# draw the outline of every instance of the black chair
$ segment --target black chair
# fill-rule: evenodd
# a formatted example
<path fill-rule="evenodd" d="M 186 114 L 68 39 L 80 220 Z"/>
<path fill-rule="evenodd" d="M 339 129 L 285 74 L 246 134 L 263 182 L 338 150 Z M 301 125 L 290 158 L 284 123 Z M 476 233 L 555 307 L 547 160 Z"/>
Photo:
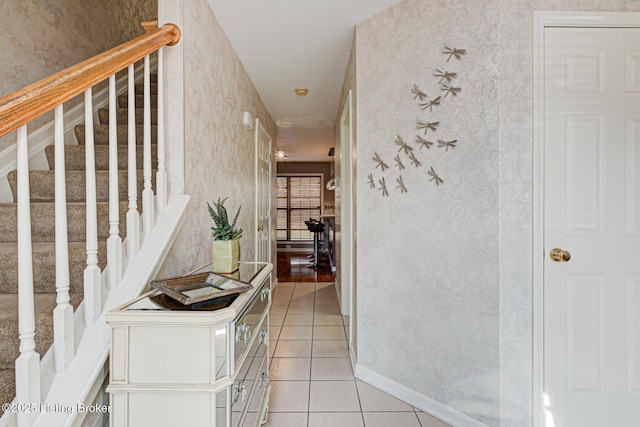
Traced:
<path fill-rule="evenodd" d="M 312 218 L 305 222 L 310 232 L 314 233 L 314 250 L 313 255 L 311 259 L 311 264 L 307 267 L 312 268 L 317 268 L 319 263 L 320 255 L 320 237 L 324 232 L 324 224 L 321 222 Z"/>

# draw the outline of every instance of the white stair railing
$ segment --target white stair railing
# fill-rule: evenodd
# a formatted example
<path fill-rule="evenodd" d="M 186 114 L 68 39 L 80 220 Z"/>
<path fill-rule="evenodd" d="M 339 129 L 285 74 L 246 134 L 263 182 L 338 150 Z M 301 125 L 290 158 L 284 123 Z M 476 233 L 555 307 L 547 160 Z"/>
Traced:
<path fill-rule="evenodd" d="M 85 144 L 86 166 L 86 249 L 86 267 L 84 271 L 84 317 L 86 326 L 93 326 L 101 311 L 101 271 L 98 265 L 98 243 L 97 220 L 97 205 L 96 182 L 94 136 L 92 91 L 90 87 L 85 92 Z"/>
<path fill-rule="evenodd" d="M 119 198 L 118 175 L 117 126 L 116 95 L 116 80 L 114 74 L 109 79 L 109 233 L 110 235 L 107 241 L 107 264 L 109 268 L 109 288 L 114 289 L 120 281 L 122 277 L 122 240 L 119 233 Z"/>
<path fill-rule="evenodd" d="M 164 117 L 163 98 L 163 86 L 164 48 L 160 48 L 157 53 L 157 115 L 158 119 L 157 124 L 157 157 L 158 161 L 156 177 L 157 207 L 157 211 L 161 212 L 165 209 L 167 201 L 167 176 L 165 168 L 165 161 L 164 120 L 160 119 Z"/>
<path fill-rule="evenodd" d="M 70 284 L 67 223 L 66 189 L 65 170 L 64 135 L 64 118 L 63 105 L 55 108 L 55 219 L 56 271 L 56 289 L 57 295 L 53 321 L 54 325 L 54 364 L 56 372 L 64 372 L 73 360 L 75 352 L 73 313 L 73 307 L 70 303 Z"/>
<path fill-rule="evenodd" d="M 105 339 L 103 305 L 113 303 L 109 299 L 113 294 L 126 295 L 118 285 L 125 280 L 123 242 L 120 236 L 118 182 L 118 139 L 116 72 L 128 67 L 128 129 L 127 169 L 128 205 L 126 231 L 128 263 L 140 264 L 141 240 L 140 216 L 138 212 L 135 101 L 135 72 L 133 64 L 144 58 L 144 119 L 143 174 L 144 180 L 142 220 L 151 245 L 158 244 L 158 233 L 154 233 L 155 211 L 152 184 L 151 135 L 150 54 L 164 46 L 177 43 L 181 34 L 175 25 L 169 24 L 149 29 L 148 34 L 4 97 L 0 98 L 0 138 L 16 130 L 17 174 L 18 267 L 18 338 L 20 342 L 19 355 L 15 362 L 16 405 L 27 410 L 5 413 L 0 419 L 0 425 L 24 427 L 42 422 L 50 427 L 49 417 L 65 416 L 65 414 L 40 413 L 40 403 L 52 388 L 64 390 L 65 386 L 57 382 L 60 375 L 78 375 L 81 382 L 94 373 L 100 363 L 100 345 L 92 345 Z M 34 283 L 31 226 L 31 191 L 29 187 L 29 154 L 27 124 L 54 108 L 54 127 L 55 211 L 56 305 L 53 311 L 53 326 L 54 344 L 42 360 L 36 349 L 35 336 L 36 332 Z M 63 103 L 84 91 L 86 195 L 86 267 L 84 271 L 84 302 L 75 314 L 71 305 L 67 211 L 67 200 Z M 109 177 L 109 236 L 107 240 L 107 274 L 103 275 L 98 263 L 98 222 L 96 172 L 92 87 L 105 80 L 109 79 Z M 161 153 L 162 199 L 158 208 L 184 212 L 188 198 L 183 198 L 176 204 L 167 204 L 164 146 L 157 150 Z M 96 350 L 92 363 L 77 361 L 80 355 Z M 175 222 L 163 217 L 164 229 L 175 229 Z M 82 390 L 76 390 L 73 395 L 80 396 L 91 386 L 79 383 Z M 139 280 L 132 285 L 139 292 L 142 288 Z M 164 144 L 163 129 L 161 125 L 158 134 Z M 75 376 L 71 383 L 79 385 Z"/>
<path fill-rule="evenodd" d="M 17 197 L 18 229 L 18 283 L 19 327 L 20 354 L 15 363 L 16 379 L 16 403 L 30 409 L 30 405 L 40 405 L 40 356 L 35 350 L 35 312 L 33 278 L 30 206 L 28 144 L 27 125 L 18 128 L 17 137 L 17 182 L 18 192 Z M 17 414 L 18 426 L 29 425 L 37 417 L 37 413 L 24 411 Z"/>
<path fill-rule="evenodd" d="M 152 189 L 152 172 L 151 149 L 151 106 L 150 95 L 151 91 L 150 84 L 150 59 L 148 55 L 144 59 L 144 101 L 143 124 L 144 128 L 143 133 L 143 190 L 142 195 L 143 209 L 143 229 L 144 233 L 150 233 L 154 226 L 155 213 L 154 200 L 154 193 Z"/>
<path fill-rule="evenodd" d="M 128 254 L 129 258 L 135 257 L 139 251 L 140 243 L 140 217 L 137 208 L 137 178 L 136 155 L 136 133 L 135 110 L 135 70 L 132 63 L 128 68 L 128 196 L 127 229 Z"/>

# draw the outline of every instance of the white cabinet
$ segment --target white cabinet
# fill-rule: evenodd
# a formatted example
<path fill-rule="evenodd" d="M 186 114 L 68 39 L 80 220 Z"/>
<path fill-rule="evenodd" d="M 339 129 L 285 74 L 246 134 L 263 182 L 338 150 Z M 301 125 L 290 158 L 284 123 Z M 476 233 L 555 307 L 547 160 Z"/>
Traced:
<path fill-rule="evenodd" d="M 270 281 L 272 265 L 243 264 L 241 268 L 241 280 L 250 280 L 254 288 L 227 302 L 227 307 L 210 310 L 205 306 L 190 310 L 168 309 L 162 302 L 163 295 L 156 291 L 152 291 L 108 313 L 107 318 L 111 333 L 110 380 L 107 390 L 110 394 L 111 413 L 110 422 L 112 427 L 173 427 L 178 426 L 201 427 L 257 427 L 266 420 L 270 390 L 269 379 L 269 312 L 271 297 Z"/>

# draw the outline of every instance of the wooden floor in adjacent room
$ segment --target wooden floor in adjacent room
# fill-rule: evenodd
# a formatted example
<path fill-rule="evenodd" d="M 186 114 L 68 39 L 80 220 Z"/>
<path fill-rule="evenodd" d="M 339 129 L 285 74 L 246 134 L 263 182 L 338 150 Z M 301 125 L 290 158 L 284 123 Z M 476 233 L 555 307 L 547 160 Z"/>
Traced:
<path fill-rule="evenodd" d="M 326 257 L 320 264 L 318 268 L 314 269 L 308 267 L 311 261 L 307 258 L 308 252 L 277 252 L 277 274 L 279 282 L 333 282 L 335 279 L 335 274 L 332 273 L 330 265 Z"/>

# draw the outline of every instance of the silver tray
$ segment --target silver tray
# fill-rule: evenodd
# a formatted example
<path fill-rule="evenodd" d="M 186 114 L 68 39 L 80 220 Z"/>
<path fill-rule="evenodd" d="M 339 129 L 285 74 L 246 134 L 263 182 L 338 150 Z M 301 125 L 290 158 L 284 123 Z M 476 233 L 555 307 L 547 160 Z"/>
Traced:
<path fill-rule="evenodd" d="M 174 278 L 152 281 L 150 285 L 175 300 L 185 305 L 189 305 L 245 292 L 254 288 L 250 283 L 243 282 L 232 277 L 211 272 L 206 272 L 197 274 Z"/>

